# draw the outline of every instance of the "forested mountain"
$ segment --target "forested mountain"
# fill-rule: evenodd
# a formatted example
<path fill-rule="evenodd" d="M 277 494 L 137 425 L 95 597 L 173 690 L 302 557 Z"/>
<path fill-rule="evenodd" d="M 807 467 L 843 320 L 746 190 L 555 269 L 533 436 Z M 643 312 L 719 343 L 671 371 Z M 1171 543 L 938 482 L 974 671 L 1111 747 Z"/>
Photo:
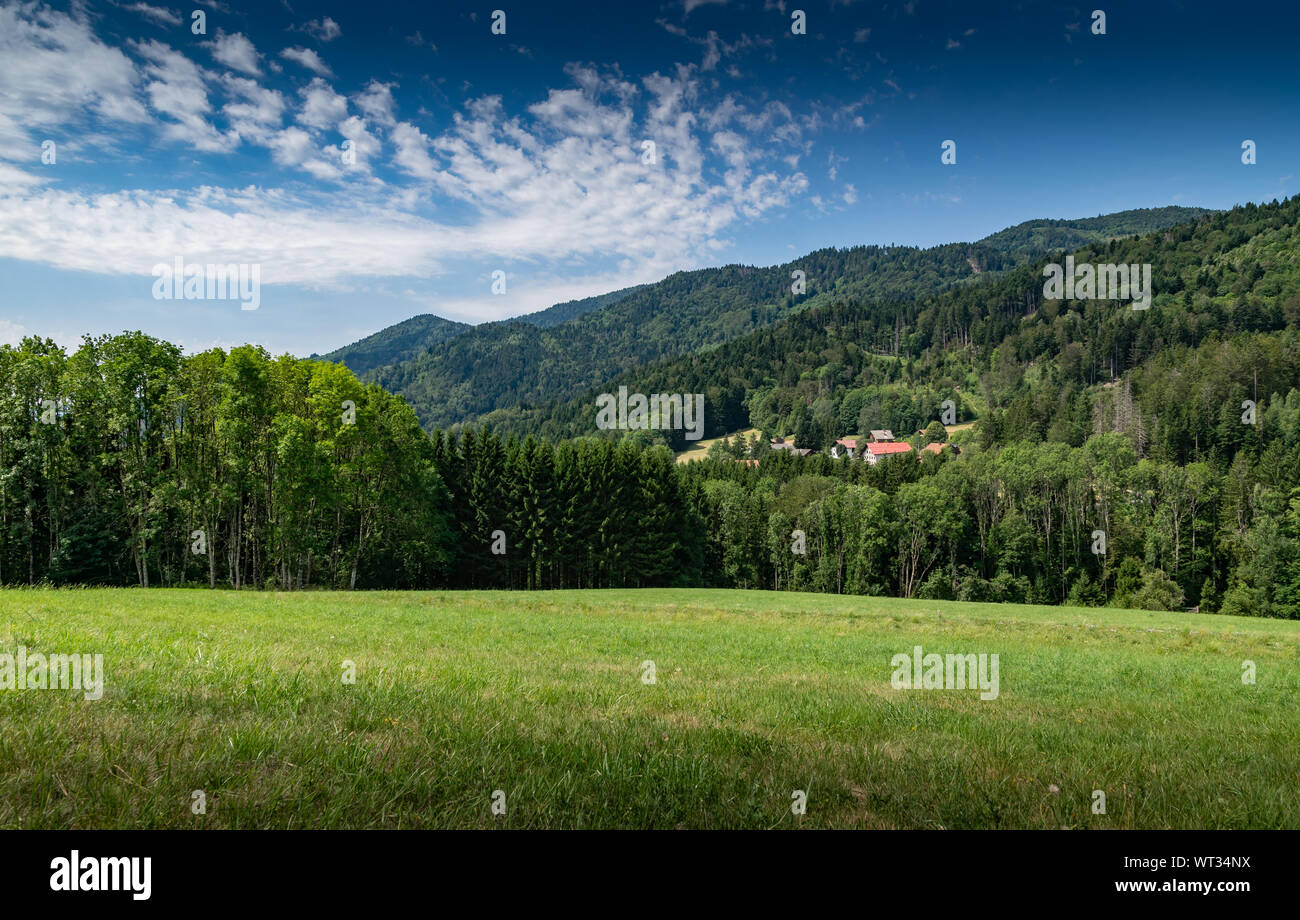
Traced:
<path fill-rule="evenodd" d="M 625 386 L 632 392 L 705 393 L 707 438 L 747 426 L 798 438 L 800 445 L 822 448 L 838 437 L 877 428 L 914 431 L 943 399 L 953 399 L 965 420 L 979 407 L 1007 438 L 1043 438 L 1072 426 L 1078 444 L 1098 385 L 1115 383 L 1122 373 L 1173 347 L 1194 348 L 1208 337 L 1244 331 L 1278 331 L 1296 319 L 1295 201 L 1280 205 L 1248 206 L 1140 237 L 1113 240 L 1074 252 L 1076 262 L 1151 264 L 1155 296 L 1150 310 L 1138 311 L 1116 300 L 1044 301 L 1042 259 L 983 284 L 910 300 L 865 301 L 845 296 L 704 353 L 664 361 L 611 378 L 575 398 L 538 407 L 498 411 L 484 419 L 502 432 L 558 438 L 595 433 L 595 396 Z M 676 450 L 685 445 L 679 432 L 665 438 Z M 1159 415 L 1185 411 L 1181 405 Z"/>
<path fill-rule="evenodd" d="M 1164 226 L 1202 214 L 1204 209 L 1168 209 L 1132 211 L 1076 222 L 1033 221 L 975 244 L 957 243 L 930 248 L 869 246 L 820 250 L 783 265 L 762 268 L 736 265 L 678 273 L 538 334 L 531 317 L 484 325 L 437 345 L 404 362 L 375 369 L 365 376 L 412 403 L 426 427 L 442 427 L 473 420 L 492 410 L 570 397 L 616 374 L 669 356 L 695 353 L 773 324 L 795 313 L 841 298 L 910 299 L 942 292 L 957 284 L 993 277 L 1029 259 L 1036 227 L 1042 226 L 1044 241 L 1107 238 L 1155 225 Z M 806 290 L 793 294 L 793 272 L 802 271 Z M 1050 229 L 1061 223 L 1069 224 L 1068 233 Z"/>
<path fill-rule="evenodd" d="M 550 328 L 616 303 L 643 289 L 647 285 L 636 285 L 604 294 L 557 304 L 544 310 L 517 317 L 514 321 L 521 321 L 540 328 Z"/>
<path fill-rule="evenodd" d="M 440 427 L 475 418 L 494 409 L 573 395 L 612 375 L 668 355 L 690 353 L 774 323 L 800 309 L 826 300 L 836 292 L 888 290 L 904 297 L 939 289 L 975 275 L 969 260 L 994 273 L 1011 264 L 1000 253 L 957 244 L 931 249 L 864 247 L 848 250 L 821 250 L 786 265 L 758 268 L 735 265 L 675 274 L 608 307 L 543 331 L 522 320 L 484 325 L 444 343 L 403 364 L 381 368 L 366 377 L 409 400 L 427 427 Z M 793 295 L 791 273 L 797 269 L 805 273 L 806 293 Z"/>
<path fill-rule="evenodd" d="M 356 342 L 322 356 L 314 355 L 310 357 L 343 364 L 359 375 L 383 365 L 407 360 L 435 345 L 473 328 L 468 324 L 448 320 L 433 314 L 423 314 L 385 328 Z"/>
<path fill-rule="evenodd" d="M 322 356 L 313 354 L 312 358 L 343 364 L 360 376 L 384 365 L 405 362 L 428 351 L 431 347 L 476 328 L 470 324 L 448 320 L 433 314 L 423 314 L 385 328 L 369 336 Z M 635 286 L 592 297 L 562 303 L 517 319 L 540 328 L 548 328 L 617 302 L 641 288 Z"/>
<path fill-rule="evenodd" d="M 1000 231 L 982 240 L 985 244 L 1012 254 L 1032 257 L 1045 253 L 1075 250 L 1092 243 L 1107 242 L 1112 238 L 1145 234 L 1193 220 L 1211 212 L 1202 208 L 1169 206 L 1155 209 L 1136 209 L 1090 218 L 1068 220 L 1046 219 L 1031 220 Z"/>

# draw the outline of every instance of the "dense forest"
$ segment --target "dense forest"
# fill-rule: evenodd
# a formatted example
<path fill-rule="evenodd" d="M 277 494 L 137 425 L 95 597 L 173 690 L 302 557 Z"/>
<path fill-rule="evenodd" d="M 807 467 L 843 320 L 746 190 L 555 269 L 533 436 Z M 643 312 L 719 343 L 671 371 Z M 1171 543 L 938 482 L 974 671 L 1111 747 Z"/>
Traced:
<path fill-rule="evenodd" d="M 606 381 L 569 400 L 498 410 L 483 419 L 500 431 L 557 438 L 593 433 L 592 405 L 598 392 L 697 392 L 706 394 L 706 438 L 749 426 L 796 438 L 802 446 L 823 448 L 839 437 L 877 428 L 911 431 L 938 413 L 936 408 L 918 420 L 916 407 L 951 397 L 966 417 L 986 413 L 989 443 L 1058 436 L 1077 446 L 1092 429 L 1093 403 L 1110 397 L 1098 390 L 1130 373 L 1143 413 L 1124 415 L 1122 423 L 1145 426 L 1141 437 L 1166 437 L 1199 452 L 1205 430 L 1244 398 L 1288 391 L 1294 379 L 1265 361 L 1244 380 L 1214 375 L 1215 388 L 1196 395 L 1196 418 L 1185 401 L 1161 407 L 1161 394 L 1145 381 L 1161 361 L 1186 361 L 1204 342 L 1223 341 L 1239 332 L 1276 333 L 1300 321 L 1300 271 L 1297 267 L 1299 200 L 1239 208 L 1145 236 L 1094 244 L 1074 253 L 1077 262 L 1152 264 L 1156 293 L 1151 309 L 1137 312 L 1118 300 L 1044 301 L 1042 265 L 1061 256 L 1048 256 L 979 285 L 961 286 L 939 296 L 878 301 L 841 298 L 711 350 L 637 368 Z M 1246 435 L 1238 431 L 1228 449 L 1235 451 Z M 667 439 L 676 450 L 686 445 L 678 434 Z"/>
<path fill-rule="evenodd" d="M 423 314 L 386 328 L 324 356 L 324 360 L 343 364 L 359 376 L 386 364 L 408 360 L 427 351 L 433 345 L 447 340 L 474 328 L 467 324 L 447 320 L 432 314 Z M 323 356 L 311 355 L 316 358 Z"/>
<path fill-rule="evenodd" d="M 70 356 L 49 340 L 27 338 L 17 347 L 0 347 L 0 384 L 6 397 L 0 410 L 0 583 L 198 584 L 258 587 L 428 585 L 446 576 L 449 545 L 447 493 L 432 462 L 432 445 L 401 398 L 362 384 L 342 365 L 270 356 L 251 345 L 184 356 L 175 346 L 139 333 L 89 338 Z"/>
<path fill-rule="evenodd" d="M 1108 301 L 1043 301 L 1041 262 L 935 295 L 879 301 L 841 295 L 706 352 L 631 371 L 616 379 L 647 392 L 705 392 L 711 434 L 754 424 L 766 435 L 750 456 L 676 464 L 663 432 L 591 432 L 592 403 L 578 400 L 497 413 L 494 427 L 424 433 L 410 405 L 334 363 L 271 356 L 252 346 L 190 354 L 139 333 L 87 339 L 73 354 L 38 338 L 0 349 L 0 581 L 289 588 L 726 586 L 994 601 L 1110 605 L 1300 618 L 1300 199 L 1217 214 L 1137 238 L 1090 244 L 1075 259 L 1153 264 L 1157 296 L 1146 312 Z M 904 435 L 935 421 L 946 398 L 975 426 L 962 434 L 962 453 L 903 454 L 872 464 L 831 458 L 821 449 L 833 438 L 891 426 Z M 766 448 L 766 437 L 780 433 L 817 450 L 808 458 Z"/>
<path fill-rule="evenodd" d="M 400 364 L 428 353 L 433 346 L 468 333 L 481 335 L 495 324 L 485 324 L 479 327 L 448 320 L 432 314 L 422 314 L 393 325 L 323 356 L 315 355 L 311 357 L 343 364 L 364 379 L 368 373 L 387 365 Z M 587 298 L 560 303 L 543 310 L 517 318 L 514 322 L 523 322 L 539 328 L 549 328 L 612 305 L 638 291 L 642 286 L 635 286 Z"/>
<path fill-rule="evenodd" d="M 1091 218 L 1073 219 L 1039 219 L 1027 221 L 985 237 L 981 242 L 988 246 L 1014 255 L 1035 258 L 1045 253 L 1076 250 L 1092 243 L 1106 242 L 1114 238 L 1147 234 L 1212 213 L 1209 209 L 1168 206 L 1163 208 L 1135 209 Z"/>

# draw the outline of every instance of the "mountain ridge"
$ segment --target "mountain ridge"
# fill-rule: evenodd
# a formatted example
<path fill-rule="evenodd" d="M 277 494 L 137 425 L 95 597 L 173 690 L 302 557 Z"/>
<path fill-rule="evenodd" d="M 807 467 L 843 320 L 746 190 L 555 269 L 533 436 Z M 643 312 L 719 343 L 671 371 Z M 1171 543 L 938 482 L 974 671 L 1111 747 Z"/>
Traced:
<path fill-rule="evenodd" d="M 594 384 L 667 357 L 704 351 L 844 296 L 912 299 L 970 283 L 983 283 L 1059 246 L 1064 249 L 1160 229 L 1213 212 L 1203 208 L 1173 206 L 1122 211 L 1089 219 L 1030 219 L 972 243 L 958 242 L 929 247 L 867 245 L 822 248 L 776 266 L 727 265 L 672 273 L 660 281 L 562 304 L 521 317 L 469 327 L 393 354 L 393 360 L 371 360 L 358 375 L 408 399 L 427 430 L 476 421 L 495 411 L 541 404 L 576 395 Z M 804 271 L 805 292 L 793 293 L 791 274 Z M 325 356 L 327 360 L 345 359 L 356 343 Z M 384 329 L 362 342 L 385 335 Z"/>
<path fill-rule="evenodd" d="M 1071 427 L 1100 401 L 1122 403 L 1114 412 L 1120 428 L 1125 428 L 1145 394 L 1102 393 L 1176 349 L 1196 349 L 1218 337 L 1279 334 L 1300 316 L 1300 268 L 1293 269 L 1300 238 L 1300 198 L 1280 204 L 1244 206 L 1143 235 L 1090 244 L 1074 253 L 1077 262 L 1152 263 L 1159 282 L 1151 309 L 1137 311 L 1119 300 L 1051 300 L 1043 295 L 1042 263 L 1058 256 L 1052 252 L 984 286 L 961 287 L 912 302 L 842 299 L 731 341 L 707 353 L 669 358 L 613 377 L 577 396 L 536 407 L 510 407 L 486 415 L 481 421 L 503 434 L 558 439 L 595 434 L 593 400 L 599 391 L 706 393 L 705 438 L 746 427 L 793 438 L 799 447 L 824 448 L 836 437 L 859 435 L 874 427 L 910 433 L 933 419 L 942 400 L 952 399 L 963 422 L 979 412 L 988 425 L 986 438 L 1016 436 L 1081 443 L 1086 432 Z M 1261 372 L 1258 392 L 1217 393 L 1214 406 L 1232 406 L 1292 385 L 1284 373 L 1276 385 Z M 1192 456 L 1205 435 L 1165 437 L 1150 430 L 1128 432 L 1136 439 L 1161 437 L 1168 450 Z M 1186 411 L 1187 394 L 1144 407 L 1169 427 Z M 680 450 L 686 446 L 680 432 L 640 432 Z M 1236 424 L 1214 435 L 1235 448 Z"/>

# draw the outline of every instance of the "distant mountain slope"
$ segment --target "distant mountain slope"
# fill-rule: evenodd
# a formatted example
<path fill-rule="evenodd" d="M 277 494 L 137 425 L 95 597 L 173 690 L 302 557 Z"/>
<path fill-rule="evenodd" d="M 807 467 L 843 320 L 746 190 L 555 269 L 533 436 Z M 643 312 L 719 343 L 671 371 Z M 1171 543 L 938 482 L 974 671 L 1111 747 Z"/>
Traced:
<path fill-rule="evenodd" d="M 324 355 L 314 354 L 310 357 L 343 364 L 359 376 L 382 366 L 407 361 L 423 353 L 433 346 L 473 329 L 473 325 L 444 319 L 434 314 L 423 314 L 385 328 L 369 336 Z M 638 291 L 642 286 L 633 286 L 604 294 L 557 304 L 547 309 L 520 317 L 516 320 L 541 328 L 549 328 L 610 305 Z"/>
<path fill-rule="evenodd" d="M 591 297 L 557 304 L 544 310 L 518 317 L 515 319 L 542 328 L 551 328 L 586 314 L 614 304 L 643 289 L 646 285 L 638 285 Z"/>
<path fill-rule="evenodd" d="M 914 297 L 935 292 L 977 277 L 973 264 L 987 275 L 1015 266 L 1014 260 L 986 247 L 950 244 L 930 249 L 878 246 L 820 250 L 785 265 L 765 267 L 734 265 L 677 273 L 635 292 L 613 304 L 548 329 L 539 329 L 522 319 L 482 325 L 400 364 L 378 368 L 366 378 L 408 399 L 428 429 L 473 420 L 494 409 L 575 395 L 598 381 L 646 363 L 715 346 L 839 295 Z M 792 272 L 803 271 L 806 291 L 792 294 Z"/>
<path fill-rule="evenodd" d="M 557 306 L 528 317 L 479 326 L 401 360 L 373 367 L 365 377 L 403 396 L 413 405 L 427 429 L 475 420 L 495 410 L 536 405 L 569 398 L 602 381 L 642 365 L 711 348 L 838 298 L 909 300 L 939 293 L 957 285 L 988 280 L 1072 240 L 1099 241 L 1188 221 L 1206 212 L 1200 208 L 1170 208 L 1131 211 L 1075 221 L 1032 220 L 975 243 L 953 243 L 930 248 L 865 246 L 818 250 L 784 265 L 765 267 L 733 265 L 674 274 L 660 282 Z M 792 272 L 803 271 L 807 290 L 792 294 Z"/>
<path fill-rule="evenodd" d="M 352 344 L 342 347 L 324 356 L 314 355 L 310 357 L 343 364 L 359 376 L 381 365 L 408 360 L 432 346 L 471 329 L 472 325 L 448 320 L 432 314 L 423 314 L 385 328 Z"/>
<path fill-rule="evenodd" d="M 1300 384 L 1296 326 L 1300 324 L 1300 197 L 1278 204 L 1248 205 L 1140 236 L 1091 243 L 1075 251 L 1076 262 L 1151 264 L 1155 299 L 1146 311 L 1115 300 L 1045 300 L 1041 258 L 992 281 L 910 301 L 841 299 L 701 354 L 662 360 L 601 382 L 581 395 L 542 406 L 504 408 L 483 418 L 500 434 L 555 439 L 595 434 L 595 397 L 599 392 L 705 393 L 705 439 L 746 426 L 794 437 L 799 447 L 824 448 L 838 438 L 881 427 L 908 434 L 934 420 L 944 399 L 953 399 L 961 421 L 982 415 L 981 437 L 989 441 L 1048 440 L 1078 445 L 1097 431 L 1120 431 L 1142 448 L 1186 462 L 1211 456 L 1228 457 L 1255 440 L 1254 427 L 1240 420 L 1243 399 L 1265 400 Z M 1300 399 L 1291 400 L 1295 421 L 1269 414 L 1270 424 L 1300 428 Z M 681 432 L 655 433 L 676 450 L 689 446 Z"/>
<path fill-rule="evenodd" d="M 1019 256 L 1028 256 L 1040 253 L 1075 250 L 1094 242 L 1106 242 L 1113 238 L 1143 234 L 1193 220 L 1212 211 L 1202 208 L 1169 206 L 1155 209 L 1136 209 L 1090 218 L 1069 220 L 1039 219 L 1024 222 L 986 237 L 981 242 L 998 250 Z"/>

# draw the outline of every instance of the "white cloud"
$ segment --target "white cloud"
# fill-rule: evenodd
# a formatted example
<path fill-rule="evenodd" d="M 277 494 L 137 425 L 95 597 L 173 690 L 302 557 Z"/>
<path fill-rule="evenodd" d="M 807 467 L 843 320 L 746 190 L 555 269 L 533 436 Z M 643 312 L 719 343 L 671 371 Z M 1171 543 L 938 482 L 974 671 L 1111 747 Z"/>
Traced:
<path fill-rule="evenodd" d="M 704 53 L 700 66 L 701 71 L 711 71 L 716 69 L 723 59 L 737 56 L 743 52 L 758 48 L 770 48 L 775 44 L 771 38 L 742 33 L 732 45 L 722 40 L 716 31 L 710 29 L 704 37 L 697 38 L 691 35 L 686 28 L 659 18 L 656 23 L 669 32 L 703 48 Z M 738 71 L 733 64 L 727 71 L 735 76 Z"/>
<path fill-rule="evenodd" d="M 32 186 L 44 184 L 45 179 L 37 175 L 30 173 L 4 162 L 0 162 L 0 194 L 15 190 L 24 190 Z"/>
<path fill-rule="evenodd" d="M 316 77 L 301 91 L 304 101 L 297 118 L 299 122 L 313 128 L 322 129 L 336 126 L 347 117 L 347 100 L 341 95 L 337 93 L 320 77 Z"/>
<path fill-rule="evenodd" d="M 312 134 L 297 127 L 292 126 L 272 136 L 268 145 L 272 152 L 272 159 L 280 165 L 301 168 L 318 180 L 336 180 L 342 177 L 341 161 L 337 159 L 329 160 L 325 159 L 319 143 Z"/>
<path fill-rule="evenodd" d="M 241 33 L 227 34 L 219 29 L 215 41 L 205 44 L 212 49 L 213 57 L 219 62 L 232 69 L 251 76 L 260 76 L 261 72 L 258 63 L 259 55 L 251 41 Z"/>
<path fill-rule="evenodd" d="M 327 16 L 320 20 L 311 20 L 294 30 L 304 32 L 322 42 L 327 43 L 341 35 L 341 27 L 331 18 Z"/>
<path fill-rule="evenodd" d="M 416 47 L 420 47 L 427 46 L 436 53 L 438 50 L 437 46 L 431 41 L 427 41 L 418 29 L 413 35 L 406 36 L 406 42 Z"/>
<path fill-rule="evenodd" d="M 257 189 L 227 190 L 203 187 L 193 191 L 129 191 L 93 196 L 61 191 L 0 198 L 0 254 L 66 269 L 114 275 L 149 275 L 154 264 L 180 256 L 198 261 L 260 263 L 264 283 L 324 284 L 348 278 L 437 273 L 436 251 L 451 243 L 450 235 L 407 215 L 374 211 L 361 200 L 330 208 L 293 198 L 282 192 Z"/>
<path fill-rule="evenodd" d="M 754 170 L 761 151 L 736 132 L 715 133 L 706 152 L 694 130 L 695 118 L 688 106 L 698 92 L 687 69 L 670 78 L 656 74 L 642 81 L 649 98 L 645 117 L 636 125 L 629 97 L 635 88 L 620 79 L 598 77 L 593 71 L 575 68 L 572 75 L 585 91 L 551 91 L 546 100 L 530 108 L 531 121 L 506 116 L 498 98 L 481 99 L 431 144 L 446 163 L 432 179 L 441 193 L 473 204 L 485 217 L 462 232 L 476 242 L 473 251 L 540 258 L 619 256 L 634 265 L 679 266 L 697 261 L 701 250 L 716 242 L 715 236 L 740 216 L 754 217 L 784 204 L 808 185 L 805 176 Z M 716 151 L 727 164 L 720 181 L 704 172 L 707 153 Z M 654 165 L 642 163 L 640 139 L 654 139 L 658 155 Z"/>
<path fill-rule="evenodd" d="M 153 109 L 174 120 L 163 125 L 163 137 L 180 141 L 204 152 L 223 152 L 233 149 L 238 143 L 239 136 L 234 130 L 222 135 L 205 117 L 212 109 L 207 94 L 203 72 L 189 58 L 162 43 L 153 40 L 135 44 L 135 50 L 149 62 L 144 68 L 144 76 L 150 80 L 145 89 Z"/>
<path fill-rule="evenodd" d="M 7 319 L 0 318 L 0 345 L 7 345 L 16 346 L 20 343 L 22 338 L 31 334 L 27 328 L 21 324 L 13 322 Z"/>
<path fill-rule="evenodd" d="M 369 173 L 371 161 L 378 156 L 381 150 L 381 143 L 367 129 L 364 119 L 356 116 L 351 116 L 338 125 L 339 133 L 352 142 L 352 150 L 355 155 L 354 168 Z"/>
<path fill-rule="evenodd" d="M 138 2 L 124 7 L 126 9 L 140 14 L 160 25 L 173 27 L 181 24 L 183 20 L 180 14 L 170 9 L 151 5 L 143 2 Z"/>
<path fill-rule="evenodd" d="M 137 97 L 138 72 L 136 66 L 121 50 L 104 45 L 91 33 L 86 23 L 46 7 L 5 5 L 0 10 L 0 157 L 21 161 L 40 159 L 40 141 L 55 128 L 66 129 L 96 119 L 119 126 L 146 123 L 150 116 Z"/>
<path fill-rule="evenodd" d="M 353 102 L 365 116 L 382 125 L 392 127 L 395 123 L 395 102 L 391 90 L 398 84 L 381 82 L 372 79 L 363 92 L 353 97 Z"/>
<path fill-rule="evenodd" d="M 406 121 L 396 125 L 390 133 L 390 138 L 397 147 L 395 162 L 405 173 L 417 179 L 432 180 L 438 176 L 437 168 L 428 152 L 430 141 L 418 128 Z"/>
<path fill-rule="evenodd" d="M 281 53 L 281 57 L 295 62 L 321 76 L 328 77 L 334 76 L 331 70 L 314 50 L 299 47 L 285 48 Z"/>
<path fill-rule="evenodd" d="M 148 121 L 148 110 L 130 101 L 141 95 L 158 114 L 161 135 L 213 155 L 229 153 L 244 142 L 265 148 L 272 163 L 333 184 L 327 194 L 314 184 L 268 187 L 264 168 L 256 171 L 256 186 L 88 191 L 43 183 L 38 169 L 0 171 L 0 255 L 69 270 L 147 276 L 155 263 L 173 258 L 261 264 L 264 282 L 346 287 L 354 279 L 438 275 L 443 264 L 532 263 L 527 278 L 507 301 L 465 298 L 464 310 L 519 312 L 702 264 L 726 245 L 725 235 L 738 221 L 758 219 L 806 194 L 809 180 L 797 170 L 806 126 L 781 102 L 703 104 L 700 68 L 692 64 L 632 81 L 617 71 L 570 65 L 570 86 L 539 93 L 532 105 L 511 115 L 499 97 L 477 97 L 435 131 L 397 118 L 392 84 L 373 80 L 349 100 L 318 75 L 294 99 L 244 76 L 259 64 L 255 49 L 219 32 L 213 54 L 233 72 L 206 71 L 183 53 L 155 40 L 130 43 L 141 64 L 94 41 L 80 22 L 44 11 L 48 24 L 117 81 L 117 98 L 108 102 L 91 85 L 65 81 L 48 107 L 50 125 L 102 105 L 115 115 Z M 50 88 L 17 84 L 13 95 L 0 94 L 0 113 L 24 112 Z M 281 55 L 313 70 L 329 69 L 307 49 L 286 49 Z M 357 162 L 345 168 L 341 144 L 350 140 Z M 642 161 L 645 139 L 657 145 L 654 163 Z M 0 87 L 16 85 L 6 68 Z"/>
<path fill-rule="evenodd" d="M 228 92 L 240 100 L 230 102 L 222 108 L 233 129 L 243 138 L 265 146 L 274 130 L 280 127 L 286 107 L 286 101 L 281 93 L 263 87 L 253 80 L 226 74 L 223 80 Z"/>

